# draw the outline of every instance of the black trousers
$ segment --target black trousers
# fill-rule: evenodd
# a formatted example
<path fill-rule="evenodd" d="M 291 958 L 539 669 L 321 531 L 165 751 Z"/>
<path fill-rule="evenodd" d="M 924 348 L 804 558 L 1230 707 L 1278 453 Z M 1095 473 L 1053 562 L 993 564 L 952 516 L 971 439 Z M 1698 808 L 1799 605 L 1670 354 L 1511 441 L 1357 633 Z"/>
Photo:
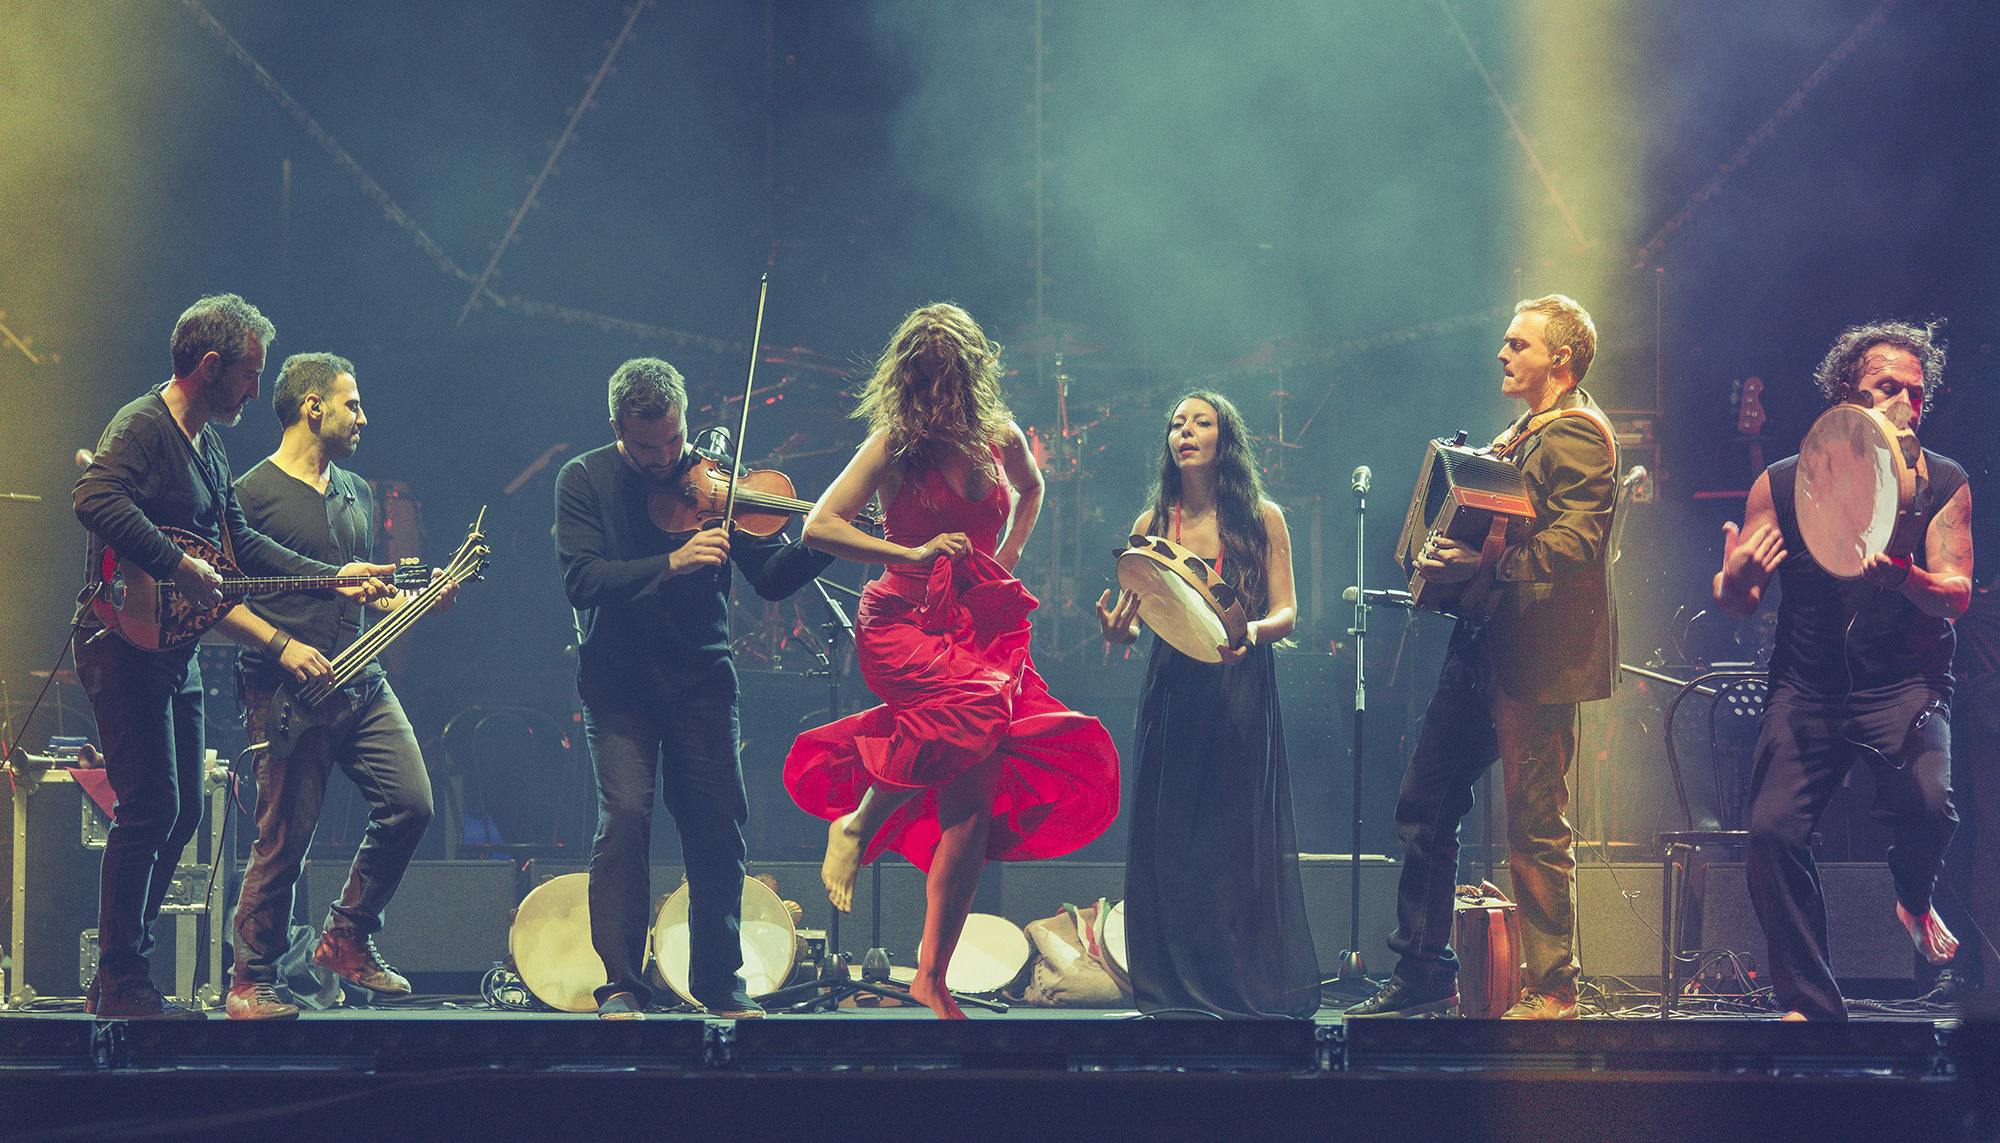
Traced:
<path fill-rule="evenodd" d="M 1775 687 L 1756 744 L 1749 827 L 1748 878 L 1752 903 L 1766 935 L 1771 976 L 1778 1004 L 1817 1020 L 1847 1018 L 1831 961 L 1823 893 L 1809 839 L 1825 809 L 1857 759 L 1873 767 L 1877 796 L 1872 815 L 1891 824 L 1896 837 L 1887 857 L 1899 902 L 1914 914 L 1927 912 L 1945 851 L 1958 820 L 1951 801 L 1949 695 L 1944 689 L 1920 681 L 1841 696 L 1817 695 L 1782 685 Z"/>
<path fill-rule="evenodd" d="M 387 680 L 377 679 L 335 695 L 328 723 L 304 735 L 288 758 L 274 759 L 265 751 L 257 757 L 257 836 L 238 900 L 234 931 L 235 983 L 276 983 L 278 962 L 287 951 L 296 889 L 322 811 L 329 774 L 337 765 L 352 779 L 370 806 L 369 819 L 339 899 L 332 904 L 322 928 L 359 938 L 381 930 L 385 911 L 408 867 L 433 813 L 432 790 L 416 737 Z M 246 685 L 243 698 L 250 741 L 264 740 L 266 710 L 272 691 Z"/>
<path fill-rule="evenodd" d="M 115 794 L 115 820 L 108 833 L 101 866 L 99 916 L 100 972 L 109 980 L 147 975 L 155 925 L 182 851 L 198 830 L 202 816 L 202 768 L 204 755 L 203 684 L 194 646 L 167 652 L 140 651 L 107 632 L 79 636 L 75 654 L 80 679 L 94 711 L 108 779 Z"/>
<path fill-rule="evenodd" d="M 596 776 L 599 813 L 589 872 L 589 909 L 594 947 L 605 965 L 608 982 L 596 992 L 600 1001 L 616 992 L 631 992 L 644 1004 L 652 996 L 644 976 L 647 936 L 652 920 L 648 861 L 655 794 L 660 793 L 680 832 L 689 889 L 690 993 L 704 1004 L 725 1002 L 742 990 L 740 920 L 746 853 L 743 829 L 749 814 L 738 753 L 738 716 L 733 672 L 723 672 L 663 700 L 651 711 L 586 703 L 585 730 Z"/>
<path fill-rule="evenodd" d="M 1502 762 L 1511 874 L 1521 922 L 1529 988 L 1558 993 L 1573 993 L 1579 970 L 1575 941 L 1574 832 L 1565 816 L 1568 799 L 1566 777 L 1576 752 L 1576 704 L 1525 704 L 1512 699 L 1494 679 L 1481 627 L 1463 622 L 1456 629 L 1399 793 L 1396 816 L 1405 856 L 1397 894 L 1397 927 L 1388 944 L 1400 957 L 1396 975 L 1416 988 L 1442 992 L 1454 979 L 1459 964 L 1450 945 L 1459 851 L 1459 824 L 1472 806 L 1474 785 L 1496 758 Z"/>

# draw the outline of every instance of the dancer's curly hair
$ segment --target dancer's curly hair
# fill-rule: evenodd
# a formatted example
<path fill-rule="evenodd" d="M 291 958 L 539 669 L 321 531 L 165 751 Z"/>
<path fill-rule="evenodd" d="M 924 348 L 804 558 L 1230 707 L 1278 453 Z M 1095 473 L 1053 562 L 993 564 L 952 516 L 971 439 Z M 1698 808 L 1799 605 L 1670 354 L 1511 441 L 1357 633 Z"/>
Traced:
<path fill-rule="evenodd" d="M 913 464 L 936 464 L 948 453 L 962 454 L 994 484 L 1002 478 L 991 446 L 1005 441 L 1013 420 L 999 387 L 1001 349 L 963 308 L 938 301 L 909 312 L 878 358 L 852 415 L 886 434 L 890 458 L 904 469 Z"/>
<path fill-rule="evenodd" d="M 1929 413 L 1940 388 L 1947 354 L 1945 346 L 1936 339 L 1944 324 L 1942 320 L 1934 320 L 1921 325 L 1901 321 L 1879 320 L 1845 328 L 1835 340 L 1813 375 L 1814 382 L 1830 406 L 1851 400 L 1858 390 L 1862 364 L 1868 350 L 1879 345 L 1891 345 L 1911 353 L 1921 364 L 1924 377 L 1923 413 Z"/>
<path fill-rule="evenodd" d="M 1261 617 L 1269 603 L 1266 570 L 1269 539 L 1260 510 L 1267 497 L 1258 467 L 1250 453 L 1248 432 L 1240 412 L 1228 398 L 1211 390 L 1192 390 L 1178 397 L 1170 408 L 1166 423 L 1171 427 L 1173 411 L 1189 399 L 1201 400 L 1214 408 L 1217 418 L 1216 495 L 1218 528 L 1225 548 L 1221 574 L 1244 596 L 1246 612 L 1253 618 Z M 1160 464 L 1151 491 L 1152 515 L 1147 529 L 1150 534 L 1165 535 L 1171 521 L 1173 507 L 1181 502 L 1183 481 L 1171 432 L 1163 435 Z"/>

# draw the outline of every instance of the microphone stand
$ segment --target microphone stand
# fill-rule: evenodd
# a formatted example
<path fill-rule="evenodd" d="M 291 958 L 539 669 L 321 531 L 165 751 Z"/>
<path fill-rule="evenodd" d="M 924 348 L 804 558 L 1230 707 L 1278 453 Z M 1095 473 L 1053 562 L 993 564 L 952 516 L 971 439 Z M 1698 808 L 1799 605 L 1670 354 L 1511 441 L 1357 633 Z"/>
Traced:
<path fill-rule="evenodd" d="M 1321 984 L 1367 988 L 1367 970 L 1361 948 L 1360 924 L 1361 892 L 1362 784 L 1366 711 L 1366 643 L 1371 594 L 1365 587 L 1366 552 L 1365 535 L 1366 502 L 1372 475 L 1365 465 L 1356 469 L 1351 484 L 1355 499 L 1356 568 L 1353 592 L 1354 616 L 1348 632 L 1353 640 L 1355 673 L 1352 738 L 1350 752 L 1352 771 L 1349 871 L 1350 885 L 1350 940 L 1339 956 L 1336 977 Z"/>

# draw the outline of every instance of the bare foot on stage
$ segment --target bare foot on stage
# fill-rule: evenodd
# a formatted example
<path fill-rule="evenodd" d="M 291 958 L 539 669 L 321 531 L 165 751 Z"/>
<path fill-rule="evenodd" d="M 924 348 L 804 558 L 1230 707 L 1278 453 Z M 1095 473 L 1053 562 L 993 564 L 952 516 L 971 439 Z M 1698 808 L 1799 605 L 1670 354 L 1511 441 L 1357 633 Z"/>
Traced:
<path fill-rule="evenodd" d="M 829 822 L 828 839 L 822 867 L 822 880 L 832 904 L 841 912 L 851 912 L 853 894 L 863 850 L 863 842 L 856 829 L 856 813 L 849 813 Z"/>
<path fill-rule="evenodd" d="M 913 997 L 931 1009 L 941 1020 L 965 1020 L 969 1019 L 959 1007 L 947 988 L 940 983 L 932 982 L 920 975 L 909 985 L 909 991 Z"/>
<path fill-rule="evenodd" d="M 1809 1018 L 1803 1012 L 1795 1010 L 1788 1011 L 1780 1018 L 1782 1022 L 1807 1022 Z"/>
<path fill-rule="evenodd" d="M 1908 932 L 1914 944 L 1931 964 L 1940 965 L 1950 962 L 1955 956 L 1959 942 L 1933 908 L 1920 917 L 1909 912 L 1899 901 L 1896 906 L 1896 916 Z"/>

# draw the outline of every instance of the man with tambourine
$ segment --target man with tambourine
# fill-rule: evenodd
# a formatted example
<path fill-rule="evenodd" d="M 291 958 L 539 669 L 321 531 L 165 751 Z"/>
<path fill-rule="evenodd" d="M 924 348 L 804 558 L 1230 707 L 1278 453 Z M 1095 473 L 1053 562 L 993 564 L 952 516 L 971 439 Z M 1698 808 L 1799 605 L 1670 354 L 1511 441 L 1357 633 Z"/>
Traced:
<path fill-rule="evenodd" d="M 1950 800 L 1949 725 L 1955 619 L 1968 609 L 1973 571 L 1969 486 L 1962 466 L 1917 444 L 1914 431 L 1939 383 L 1946 356 L 1932 326 L 1880 322 L 1846 328 L 1834 342 L 1813 378 L 1830 405 L 1808 433 L 1798 455 L 1772 464 L 1750 490 L 1743 525 L 1725 524 L 1723 564 L 1712 585 L 1716 602 L 1736 615 L 1753 613 L 1774 574 L 1782 585 L 1769 700 L 1756 749 L 1749 827 L 1748 878 L 1752 901 L 1766 935 L 1774 991 L 1789 1020 L 1844 1020 L 1847 1014 L 1829 960 L 1823 894 L 1808 839 L 1855 760 L 1874 768 L 1877 812 L 1892 821 L 1896 840 L 1887 857 L 1896 888 L 1896 913 L 1921 954 L 1935 964 L 1951 960 L 1958 942 L 1932 907 L 1932 893 L 1957 817 Z"/>
<path fill-rule="evenodd" d="M 1515 519 L 1483 547 L 1433 533 L 1413 562 L 1415 572 L 1430 583 L 1465 584 L 1451 609 L 1460 617 L 1400 790 L 1396 814 L 1405 857 L 1398 888 L 1397 927 L 1388 944 L 1400 957 L 1395 973 L 1376 995 L 1347 1011 L 1350 1016 L 1415 1016 L 1454 1007 L 1458 963 L 1451 946 L 1459 823 L 1473 804 L 1473 785 L 1497 756 L 1502 761 L 1510 850 L 1509 866 L 1519 911 L 1527 970 L 1522 995 L 1504 1014 L 1509 1019 L 1573 1019 L 1577 1015 L 1573 829 L 1566 819 L 1566 774 L 1576 753 L 1578 703 L 1608 697 L 1612 687 L 1614 626 L 1605 561 L 1615 498 L 1616 450 L 1608 420 L 1579 386 L 1596 351 L 1596 330 L 1587 312 L 1565 295 L 1520 301 L 1499 350 L 1502 393 L 1528 407 L 1487 452 L 1520 467 L 1533 515 Z"/>

